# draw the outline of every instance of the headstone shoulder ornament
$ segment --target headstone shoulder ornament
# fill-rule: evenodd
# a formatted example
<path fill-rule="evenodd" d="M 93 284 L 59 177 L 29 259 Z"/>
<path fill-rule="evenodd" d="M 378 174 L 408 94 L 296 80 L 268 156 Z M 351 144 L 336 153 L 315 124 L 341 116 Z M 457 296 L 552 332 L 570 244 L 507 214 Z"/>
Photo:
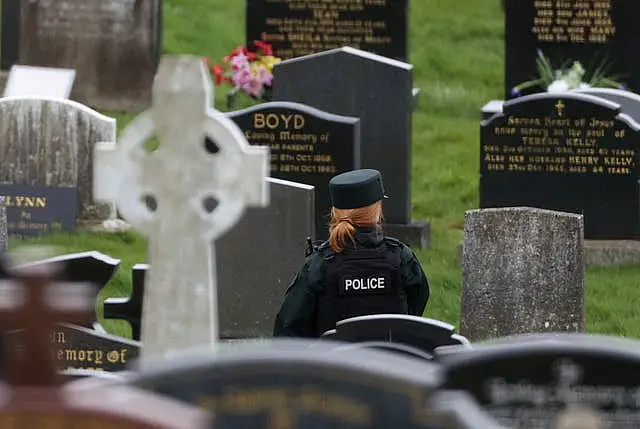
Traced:
<path fill-rule="evenodd" d="M 114 202 L 124 219 L 148 237 L 151 266 L 145 282 L 148 293 L 144 301 L 141 337 L 143 341 L 142 359 L 197 345 L 216 343 L 218 331 L 214 240 L 230 229 L 241 217 L 246 206 L 266 207 L 269 197 L 266 179 L 269 169 L 268 148 L 250 146 L 239 128 L 228 118 L 210 107 L 213 91 L 211 79 L 201 58 L 194 56 L 165 56 L 161 60 L 154 82 L 152 108 L 138 116 L 123 132 L 119 143 L 101 143 L 95 148 L 94 181 L 94 196 L 98 201 Z M 142 145 L 155 136 L 159 141 L 159 148 L 150 154 Z"/>
<path fill-rule="evenodd" d="M 21 348 L 11 346 L 4 360 L 8 365 L 9 385 L 0 390 L 0 426 L 4 428 L 33 427 L 51 426 L 62 427 L 74 427 L 82 423 L 82 427 L 169 429 L 189 428 L 200 429 L 207 427 L 209 420 L 205 413 L 194 408 L 133 388 L 115 384 L 103 385 L 96 384 L 90 391 L 75 392 L 60 387 L 60 376 L 57 372 L 49 338 L 49 333 L 55 323 L 68 322 L 82 323 L 92 317 L 94 305 L 90 286 L 79 283 L 54 282 L 57 268 L 50 264 L 23 268 L 6 268 L 7 261 L 1 261 L 0 266 L 11 274 L 0 281 L 0 328 L 4 330 L 19 327 L 24 329 L 21 338 Z"/>

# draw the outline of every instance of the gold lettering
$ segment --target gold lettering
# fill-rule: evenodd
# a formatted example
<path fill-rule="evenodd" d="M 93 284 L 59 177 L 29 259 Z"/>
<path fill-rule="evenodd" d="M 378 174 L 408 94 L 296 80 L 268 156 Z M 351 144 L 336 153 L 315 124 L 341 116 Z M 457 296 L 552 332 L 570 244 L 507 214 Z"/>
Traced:
<path fill-rule="evenodd" d="M 609 43 L 611 38 L 616 35 L 617 29 L 611 15 L 612 0 L 594 1 L 579 1 L 575 2 L 564 0 L 554 1 L 535 1 L 534 6 L 536 13 L 533 18 L 531 30 L 537 37 L 538 42 L 555 43 L 590 44 L 604 44 Z"/>

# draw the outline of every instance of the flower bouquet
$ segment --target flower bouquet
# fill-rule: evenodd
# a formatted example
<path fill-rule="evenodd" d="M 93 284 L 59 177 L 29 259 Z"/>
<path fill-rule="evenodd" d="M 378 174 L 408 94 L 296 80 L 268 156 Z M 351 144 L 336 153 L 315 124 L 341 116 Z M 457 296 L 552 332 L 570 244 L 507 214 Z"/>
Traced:
<path fill-rule="evenodd" d="M 538 48 L 536 64 L 540 78 L 524 82 L 514 87 L 511 91 L 512 96 L 520 96 L 522 90 L 537 86 L 548 92 L 554 93 L 593 87 L 608 88 L 625 89 L 624 85 L 616 82 L 614 77 L 605 76 L 605 69 L 603 63 L 591 74 L 590 78 L 585 81 L 584 79 L 586 72 L 581 63 L 575 60 L 571 67 L 567 69 L 566 64 L 557 69 L 553 68 L 548 58 Z"/>
<path fill-rule="evenodd" d="M 238 95 L 242 94 L 255 101 L 269 101 L 273 77 L 272 73 L 274 65 L 282 61 L 273 55 L 272 45 L 262 41 L 255 41 L 245 46 L 241 46 L 231 51 L 228 55 L 224 57 L 222 65 L 218 64 L 211 65 L 206 57 L 207 65 L 211 71 L 216 86 L 227 84 L 233 88 L 227 95 L 227 108 L 231 110 L 236 103 Z"/>

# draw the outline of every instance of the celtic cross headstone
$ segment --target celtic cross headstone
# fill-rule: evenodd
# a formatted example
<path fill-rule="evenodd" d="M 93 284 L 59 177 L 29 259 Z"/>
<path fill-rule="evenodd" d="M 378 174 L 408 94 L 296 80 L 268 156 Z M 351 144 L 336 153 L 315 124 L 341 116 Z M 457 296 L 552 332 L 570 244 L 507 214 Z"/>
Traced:
<path fill-rule="evenodd" d="M 114 201 L 124 219 L 149 238 L 149 259 L 153 262 L 146 276 L 141 338 L 143 343 L 141 359 L 163 356 L 190 347 L 217 343 L 218 334 L 216 273 L 214 241 L 237 223 L 247 206 L 265 207 L 268 203 L 269 197 L 266 179 L 269 169 L 268 148 L 250 146 L 241 131 L 232 121 L 210 107 L 213 91 L 211 79 L 201 58 L 192 56 L 167 56 L 162 58 L 154 83 L 152 108 L 138 116 L 123 132 L 118 143 L 101 143 L 96 148 L 94 171 L 94 198 L 100 201 Z M 145 151 L 144 144 L 155 136 L 160 143 L 154 152 Z"/>

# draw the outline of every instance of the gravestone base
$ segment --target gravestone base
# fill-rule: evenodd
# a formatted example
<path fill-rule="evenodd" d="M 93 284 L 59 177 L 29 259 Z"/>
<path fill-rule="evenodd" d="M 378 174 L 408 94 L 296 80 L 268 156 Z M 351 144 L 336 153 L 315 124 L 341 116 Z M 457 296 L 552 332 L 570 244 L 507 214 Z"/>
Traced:
<path fill-rule="evenodd" d="M 605 267 L 622 265 L 640 263 L 640 241 L 630 240 L 584 240 L 584 256 L 585 266 Z M 458 262 L 462 261 L 463 242 L 458 245 Z"/>
<path fill-rule="evenodd" d="M 384 224 L 383 227 L 385 235 L 395 238 L 414 248 L 423 249 L 429 248 L 430 244 L 430 222 L 426 221 L 413 221 L 408 224 Z"/>

